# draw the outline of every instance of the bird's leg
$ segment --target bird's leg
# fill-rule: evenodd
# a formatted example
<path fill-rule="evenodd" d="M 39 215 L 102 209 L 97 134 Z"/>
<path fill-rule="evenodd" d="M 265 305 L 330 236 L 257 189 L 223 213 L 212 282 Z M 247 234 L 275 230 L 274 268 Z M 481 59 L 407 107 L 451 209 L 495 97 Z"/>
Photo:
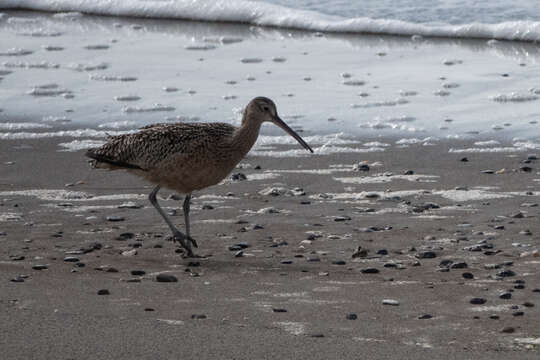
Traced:
<path fill-rule="evenodd" d="M 196 241 L 190 235 L 190 224 L 189 217 L 190 207 L 191 193 L 187 194 L 186 194 L 183 205 L 183 209 L 185 221 L 185 226 L 186 230 L 187 240 L 190 241 L 195 248 L 198 248 L 198 245 Z"/>
<path fill-rule="evenodd" d="M 152 191 L 149 195 L 149 200 L 159 213 L 165 221 L 173 233 L 173 239 L 179 242 L 186 251 L 188 257 L 193 257 L 193 253 L 191 249 L 191 244 L 185 241 L 186 235 L 179 231 L 172 223 L 160 206 L 157 200 L 156 196 L 159 190 L 160 190 L 160 186 L 158 184 Z"/>

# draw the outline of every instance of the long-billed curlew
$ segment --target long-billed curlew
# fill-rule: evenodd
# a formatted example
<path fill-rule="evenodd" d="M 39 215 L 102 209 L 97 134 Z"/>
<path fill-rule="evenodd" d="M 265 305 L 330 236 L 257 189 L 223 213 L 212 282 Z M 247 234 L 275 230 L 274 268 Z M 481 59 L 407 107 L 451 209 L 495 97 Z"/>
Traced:
<path fill-rule="evenodd" d="M 251 149 L 257 139 L 261 124 L 266 121 L 276 124 L 297 140 L 306 149 L 313 152 L 309 145 L 278 116 L 274 101 L 264 97 L 257 97 L 250 101 L 244 111 L 241 126 L 235 127 L 226 123 L 178 123 L 170 124 L 162 123 L 150 125 L 142 128 L 136 133 L 110 137 L 107 143 L 100 147 L 87 150 L 86 156 L 91 157 L 94 168 L 123 169 L 142 177 L 157 185 L 149 195 L 149 200 L 163 218 L 173 233 L 173 239 L 179 242 L 185 250 L 188 257 L 194 256 L 190 245 L 198 247 L 197 243 L 190 235 L 189 211 L 192 192 L 217 184 L 227 176 Z M 162 186 L 186 195 L 183 205 L 185 224 L 185 234 L 177 229 L 158 204 L 156 196 Z"/>

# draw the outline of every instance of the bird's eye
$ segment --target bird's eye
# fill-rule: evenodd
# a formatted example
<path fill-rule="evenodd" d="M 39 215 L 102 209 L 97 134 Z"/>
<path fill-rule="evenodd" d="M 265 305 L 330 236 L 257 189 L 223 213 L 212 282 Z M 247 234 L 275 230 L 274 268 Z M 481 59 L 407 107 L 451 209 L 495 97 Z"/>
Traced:
<path fill-rule="evenodd" d="M 264 106 L 263 109 L 265 111 L 269 111 L 269 108 L 266 106 Z"/>

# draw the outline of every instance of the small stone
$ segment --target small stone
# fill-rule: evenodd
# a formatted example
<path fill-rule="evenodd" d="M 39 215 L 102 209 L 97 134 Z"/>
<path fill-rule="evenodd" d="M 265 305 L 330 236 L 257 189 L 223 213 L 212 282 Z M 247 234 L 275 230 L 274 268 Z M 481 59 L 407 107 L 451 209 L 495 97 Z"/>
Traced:
<path fill-rule="evenodd" d="M 459 160 L 462 162 L 468 162 L 469 161 L 467 157 L 464 157 Z"/>
<path fill-rule="evenodd" d="M 150 312 L 155 311 L 155 309 L 147 307 L 148 308 L 144 308 L 144 311 Z"/>
<path fill-rule="evenodd" d="M 346 319 L 349 320 L 357 320 L 358 316 L 357 318 L 357 314 L 353 313 L 350 313 L 346 315 Z"/>
<path fill-rule="evenodd" d="M 12 255 L 8 258 L 10 258 L 10 260 L 15 261 L 21 261 L 25 259 L 25 256 L 21 255 Z"/>
<path fill-rule="evenodd" d="M 523 306 L 530 308 L 536 306 L 532 303 L 530 302 L 526 302 L 522 304 L 524 305 Z"/>
<path fill-rule="evenodd" d="M 361 270 L 361 273 L 368 274 L 375 274 L 381 272 L 376 268 L 366 268 Z"/>
<path fill-rule="evenodd" d="M 430 314 L 424 314 L 422 315 L 421 315 L 417 318 L 420 319 L 431 319 L 433 316 Z"/>
<path fill-rule="evenodd" d="M 129 257 L 137 255 L 137 253 L 138 253 L 136 249 L 131 249 L 133 250 L 127 250 L 122 252 L 121 255 Z"/>
<path fill-rule="evenodd" d="M 462 274 L 462 277 L 465 279 L 474 279 L 474 275 L 473 274 L 469 272 L 466 272 Z"/>
<path fill-rule="evenodd" d="M 272 311 L 276 313 L 283 313 L 287 312 L 287 310 L 283 308 L 272 308 Z"/>
<path fill-rule="evenodd" d="M 367 249 L 363 249 L 362 246 L 359 246 L 356 251 L 352 254 L 352 258 L 365 258 L 368 254 L 369 250 Z"/>
<path fill-rule="evenodd" d="M 511 214 L 510 217 L 512 218 L 524 218 L 524 214 L 522 212 L 518 212 L 514 214 Z"/>
<path fill-rule="evenodd" d="M 510 270 L 504 270 L 497 273 L 497 276 L 502 277 L 511 277 L 516 275 L 516 273 L 514 271 Z"/>
<path fill-rule="evenodd" d="M 214 208 L 213 206 L 208 204 L 205 204 L 202 206 L 202 210 L 213 210 Z"/>
<path fill-rule="evenodd" d="M 435 252 L 431 251 L 425 251 L 417 254 L 415 256 L 420 259 L 426 259 L 433 258 L 437 257 L 437 254 Z"/>
<path fill-rule="evenodd" d="M 385 305 L 398 306 L 400 304 L 399 301 L 392 299 L 383 299 L 382 302 L 383 305 Z"/>
<path fill-rule="evenodd" d="M 335 216 L 334 219 L 334 221 L 339 222 L 348 221 L 352 219 L 348 216 Z"/>
<path fill-rule="evenodd" d="M 487 301 L 486 299 L 482 298 L 472 298 L 470 301 L 471 304 L 477 305 L 481 305 L 486 303 Z"/>
<path fill-rule="evenodd" d="M 204 314 L 192 314 L 191 317 L 191 319 L 197 319 L 197 320 L 201 319 L 205 319 L 208 317 Z"/>
<path fill-rule="evenodd" d="M 524 312 L 522 311 L 518 311 L 511 314 L 516 317 L 520 316 L 524 316 Z"/>
<path fill-rule="evenodd" d="M 468 267 L 468 264 L 465 262 L 458 262 L 453 264 L 449 267 L 452 269 L 463 269 Z"/>
<path fill-rule="evenodd" d="M 116 237 L 116 240 L 123 241 L 131 239 L 135 237 L 135 234 L 130 232 L 124 232 L 126 233 L 121 233 L 120 235 Z"/>
<path fill-rule="evenodd" d="M 521 166 L 520 169 L 521 171 L 526 172 L 532 172 L 533 169 L 531 167 L 527 166 Z"/>
<path fill-rule="evenodd" d="M 493 174 L 496 172 L 493 170 L 484 170 L 482 171 L 481 172 L 481 173 L 488 174 Z"/>
<path fill-rule="evenodd" d="M 97 294 L 100 295 L 110 295 L 110 293 L 108 289 L 101 289 L 99 290 L 98 290 Z"/>
<path fill-rule="evenodd" d="M 500 316 L 498 315 L 490 315 L 489 318 L 495 320 L 501 319 L 500 318 Z"/>
<path fill-rule="evenodd" d="M 136 276 L 142 276 L 146 274 L 147 273 L 143 270 L 133 270 L 129 273 L 131 273 L 131 275 Z"/>
<path fill-rule="evenodd" d="M 245 174 L 241 173 L 236 173 L 231 175 L 231 179 L 234 181 L 240 181 L 247 180 L 247 178 Z"/>
<path fill-rule="evenodd" d="M 156 277 L 156 281 L 159 282 L 177 282 L 178 280 L 174 275 L 162 273 L 163 274 L 158 274 Z"/>
<path fill-rule="evenodd" d="M 313 333 L 309 335 L 310 337 L 315 338 L 323 338 L 325 337 L 324 334 L 320 333 Z"/>
<path fill-rule="evenodd" d="M 234 257 L 239 258 L 239 257 L 243 257 L 244 255 L 244 254 L 243 250 L 240 250 L 234 253 Z"/>
<path fill-rule="evenodd" d="M 385 249 L 381 249 L 377 251 L 376 254 L 381 255 L 388 255 L 388 251 Z"/>
<path fill-rule="evenodd" d="M 512 295 L 512 293 L 510 292 L 504 292 L 499 295 L 500 300 L 501 299 L 511 299 Z"/>
<path fill-rule="evenodd" d="M 125 218 L 120 216 L 107 216 L 106 219 L 107 221 L 114 222 L 118 222 L 125 221 Z"/>
<path fill-rule="evenodd" d="M 79 262 L 79 258 L 71 256 L 68 256 L 64 258 L 63 261 L 68 262 Z"/>
<path fill-rule="evenodd" d="M 32 269 L 37 270 L 43 270 L 48 269 L 48 266 L 46 265 L 41 264 L 37 264 L 32 266 Z"/>
<path fill-rule="evenodd" d="M 19 276 L 15 276 L 17 277 L 10 279 L 11 282 L 20 283 L 24 282 L 25 281 L 23 277 Z"/>
<path fill-rule="evenodd" d="M 331 264 L 336 265 L 346 265 L 346 262 L 343 260 L 336 260 L 331 262 L 333 263 Z"/>

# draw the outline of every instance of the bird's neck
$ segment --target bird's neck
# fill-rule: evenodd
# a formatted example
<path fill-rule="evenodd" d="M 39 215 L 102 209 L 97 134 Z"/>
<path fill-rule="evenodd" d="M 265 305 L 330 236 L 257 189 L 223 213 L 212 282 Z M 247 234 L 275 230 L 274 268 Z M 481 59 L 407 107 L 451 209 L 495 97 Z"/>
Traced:
<path fill-rule="evenodd" d="M 260 121 L 250 119 L 249 115 L 245 114 L 240 127 L 236 129 L 233 136 L 232 143 L 233 147 L 237 149 L 242 153 L 242 157 L 249 152 L 252 147 L 256 141 L 259 134 L 261 123 Z"/>

